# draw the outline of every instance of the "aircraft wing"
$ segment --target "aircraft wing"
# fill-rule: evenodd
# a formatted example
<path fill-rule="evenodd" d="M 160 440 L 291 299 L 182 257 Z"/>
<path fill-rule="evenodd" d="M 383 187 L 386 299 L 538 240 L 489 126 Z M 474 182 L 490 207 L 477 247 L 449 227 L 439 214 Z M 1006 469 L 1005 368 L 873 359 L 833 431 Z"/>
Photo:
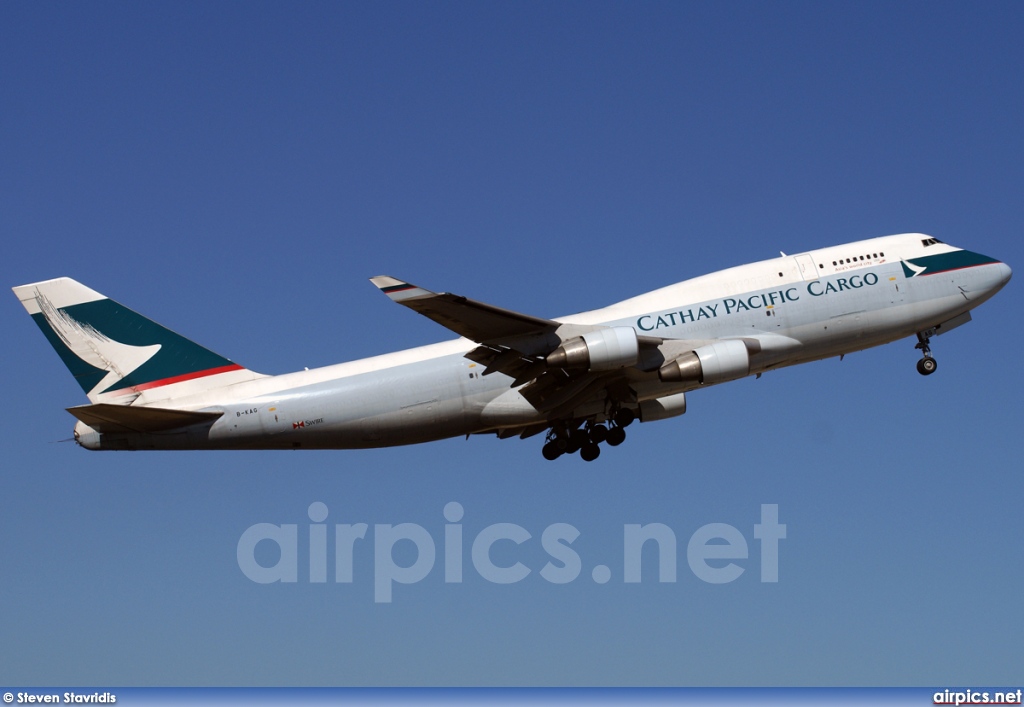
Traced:
<path fill-rule="evenodd" d="M 479 343 L 490 342 L 543 335 L 554 332 L 560 325 L 556 322 L 507 310 L 450 293 L 436 293 L 389 276 L 371 277 L 371 282 L 387 295 L 391 300 L 408 307 L 462 336 Z"/>
<path fill-rule="evenodd" d="M 515 312 L 450 293 L 436 293 L 389 276 L 376 276 L 370 281 L 394 301 L 410 308 L 460 335 L 481 345 L 466 354 L 470 360 L 485 366 L 483 376 L 499 371 L 513 377 L 516 386 L 534 379 L 547 371 L 544 357 L 562 342 L 561 332 L 579 327 Z"/>
<path fill-rule="evenodd" d="M 636 401 L 635 385 L 652 377 L 664 364 L 701 347 L 716 344 L 719 340 L 711 339 L 687 340 L 637 336 L 639 355 L 635 365 L 609 370 L 585 370 L 548 365 L 546 356 L 569 339 L 609 327 L 571 324 L 524 315 L 449 293 L 436 293 L 392 277 L 380 276 L 370 280 L 393 300 L 408 307 L 480 345 L 466 354 L 466 358 L 486 366 L 482 375 L 500 372 L 512 378 L 511 388 L 521 387 L 520 392 L 531 405 L 550 419 L 572 417 L 579 408 L 601 400 L 628 404 Z M 799 346 L 799 342 L 789 338 L 758 331 L 743 338 L 744 345 L 751 354 L 765 350 L 779 353 Z"/>
<path fill-rule="evenodd" d="M 636 397 L 628 385 L 626 371 L 596 372 L 551 368 L 544 358 L 567 339 L 604 327 L 563 323 L 522 314 L 449 293 L 436 293 L 392 277 L 378 276 L 370 280 L 394 301 L 406 306 L 480 345 L 466 354 L 467 358 L 485 366 L 483 376 L 499 371 L 513 378 L 512 387 L 524 385 L 522 393 L 537 409 L 549 414 L 560 415 L 589 400 L 613 395 L 618 399 L 627 400 Z M 656 349 L 664 340 L 653 337 L 638 337 L 642 354 L 649 365 L 642 366 L 642 370 L 655 370 L 664 360 Z"/>

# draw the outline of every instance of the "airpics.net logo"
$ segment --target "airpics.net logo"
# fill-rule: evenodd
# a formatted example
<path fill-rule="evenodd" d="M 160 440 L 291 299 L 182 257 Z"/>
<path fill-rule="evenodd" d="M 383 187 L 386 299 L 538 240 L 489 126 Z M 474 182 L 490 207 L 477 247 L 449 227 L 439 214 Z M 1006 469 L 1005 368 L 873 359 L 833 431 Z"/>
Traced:
<path fill-rule="evenodd" d="M 332 563 L 334 583 L 352 584 L 356 580 L 355 557 L 372 552 L 372 571 L 375 603 L 391 603 L 396 584 L 411 585 L 426 579 L 436 567 L 440 550 L 445 583 L 462 583 L 465 574 L 464 561 L 468 547 L 472 570 L 482 579 L 495 584 L 513 584 L 524 580 L 535 571 L 546 582 L 560 586 L 577 580 L 583 572 L 584 561 L 573 546 L 582 533 L 570 523 L 553 523 L 543 529 L 538 539 L 546 557 L 543 565 L 533 569 L 519 560 L 508 561 L 509 551 L 535 540 L 535 535 L 519 524 L 504 522 L 487 525 L 470 537 L 462 523 L 465 512 L 460 502 L 445 504 L 439 543 L 426 527 L 414 523 L 374 524 L 371 537 L 368 523 L 339 523 L 333 525 L 333 552 L 329 552 L 328 506 L 318 501 L 308 505 L 309 528 L 301 533 L 305 547 L 300 550 L 300 524 L 256 523 L 245 530 L 237 542 L 237 564 L 246 578 L 258 584 L 299 583 L 300 555 L 308 555 L 308 582 L 326 584 Z M 749 568 L 751 552 L 750 543 L 742 531 L 727 523 L 710 523 L 697 528 L 686 541 L 685 556 L 690 570 L 697 579 L 710 584 L 725 584 L 735 581 Z M 677 582 L 678 537 L 673 529 L 662 523 L 633 524 L 622 525 L 622 583 L 641 583 L 645 546 L 655 546 L 659 583 Z M 787 525 L 779 523 L 777 504 L 761 504 L 760 521 L 753 524 L 751 538 L 758 546 L 761 583 L 779 582 L 779 542 L 787 537 Z M 602 585 L 614 579 L 611 567 L 599 563 L 589 572 L 593 581 Z M 395 557 L 396 546 L 403 558 L 412 562 L 398 563 Z M 493 558 L 497 553 L 506 559 L 499 563 Z M 267 561 L 269 556 L 277 556 L 272 565 Z"/>

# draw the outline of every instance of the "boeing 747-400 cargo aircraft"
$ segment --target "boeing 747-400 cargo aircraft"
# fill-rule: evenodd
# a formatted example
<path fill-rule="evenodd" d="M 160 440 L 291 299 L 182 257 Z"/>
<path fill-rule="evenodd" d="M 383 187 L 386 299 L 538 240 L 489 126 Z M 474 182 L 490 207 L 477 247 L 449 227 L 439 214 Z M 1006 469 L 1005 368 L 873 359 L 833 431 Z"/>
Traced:
<path fill-rule="evenodd" d="M 347 449 L 411 444 L 470 434 L 494 433 L 501 438 L 547 434 L 542 454 L 549 459 L 577 452 L 587 461 L 598 458 L 601 443 L 619 446 L 631 421 L 649 422 L 684 414 L 687 391 L 763 373 L 768 370 L 845 354 L 916 335 L 919 373 L 930 376 L 937 368 L 929 347 L 931 338 L 971 321 L 970 311 L 997 293 L 1012 277 L 1007 264 L 919 233 L 872 239 L 735 267 L 658 289 L 600 309 L 551 320 L 517 313 L 448 293 L 436 293 L 388 276 L 370 278 L 388 297 L 455 332 L 459 339 L 327 367 L 273 376 L 253 372 L 178 335 L 72 279 L 62 278 L 15 287 L 14 291 L 85 392 L 91 404 L 68 408 L 78 420 L 73 437 L 90 450 L 263 449 Z"/>

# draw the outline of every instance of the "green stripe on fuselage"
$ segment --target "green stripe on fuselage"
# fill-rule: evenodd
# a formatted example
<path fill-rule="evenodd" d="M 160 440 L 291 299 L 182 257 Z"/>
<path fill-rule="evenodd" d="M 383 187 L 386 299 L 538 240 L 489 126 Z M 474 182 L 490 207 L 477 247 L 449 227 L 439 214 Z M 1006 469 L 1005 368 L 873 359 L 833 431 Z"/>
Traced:
<path fill-rule="evenodd" d="M 929 275 L 954 270 L 981 265 L 998 263 L 999 261 L 984 255 L 970 251 L 960 250 L 952 252 L 942 253 L 913 259 L 906 261 L 919 268 L 925 268 L 923 271 L 916 273 L 917 276 Z M 915 277 L 915 272 L 902 262 L 905 277 Z"/>

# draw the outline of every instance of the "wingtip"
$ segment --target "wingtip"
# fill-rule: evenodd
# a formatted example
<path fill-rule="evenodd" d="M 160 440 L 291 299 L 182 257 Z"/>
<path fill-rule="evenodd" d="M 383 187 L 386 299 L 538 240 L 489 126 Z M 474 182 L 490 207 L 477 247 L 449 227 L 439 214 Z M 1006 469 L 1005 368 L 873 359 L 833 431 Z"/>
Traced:
<path fill-rule="evenodd" d="M 416 297 L 434 295 L 431 291 L 419 287 L 407 282 L 388 276 L 375 276 L 370 279 L 373 284 L 391 299 L 394 301 L 400 301 Z"/>
<path fill-rule="evenodd" d="M 400 284 L 406 284 L 401 281 L 392 277 L 384 275 L 378 275 L 380 276 L 371 277 L 370 280 L 375 286 L 382 290 L 389 287 Z"/>

